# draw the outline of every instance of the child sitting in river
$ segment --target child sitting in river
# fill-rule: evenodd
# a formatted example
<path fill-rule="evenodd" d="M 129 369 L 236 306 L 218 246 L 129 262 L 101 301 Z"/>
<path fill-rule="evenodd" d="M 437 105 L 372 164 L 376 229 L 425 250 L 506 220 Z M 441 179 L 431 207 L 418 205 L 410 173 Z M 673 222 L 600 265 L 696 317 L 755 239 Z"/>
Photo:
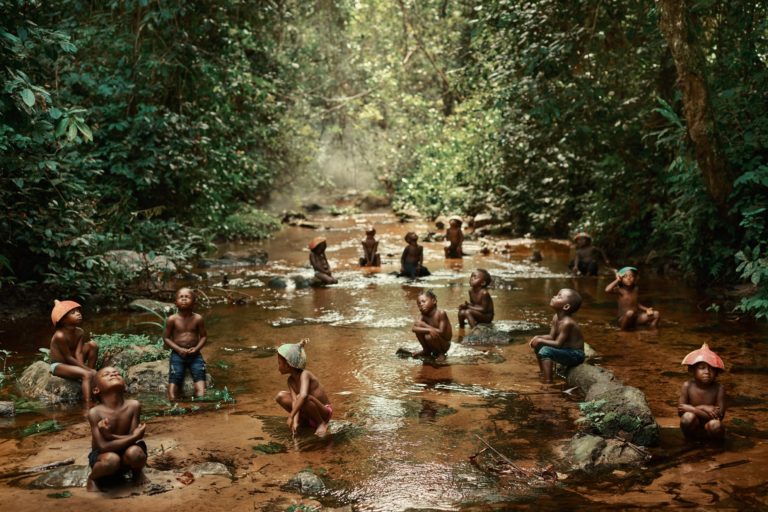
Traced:
<path fill-rule="evenodd" d="M 332 276 L 330 267 L 325 252 L 327 246 L 325 237 L 316 237 L 309 243 L 310 255 L 310 263 L 315 272 L 315 278 L 324 284 L 335 284 L 339 281 Z"/>
<path fill-rule="evenodd" d="M 726 408 L 724 387 L 716 381 L 719 372 L 724 370 L 724 365 L 720 357 L 714 352 L 710 350 L 707 344 L 703 344 L 701 348 L 689 353 L 683 360 L 681 364 L 688 366 L 688 371 L 694 378 L 683 384 L 678 405 L 678 414 L 680 418 L 680 427 L 687 438 L 707 438 L 715 440 L 722 440 L 726 432 L 722 422 Z"/>
<path fill-rule="evenodd" d="M 421 292 L 417 298 L 417 305 L 421 315 L 415 322 L 412 328 L 423 350 L 410 355 L 415 358 L 426 357 L 432 357 L 437 361 L 444 361 L 451 344 L 452 334 L 452 328 L 446 312 L 437 308 L 437 298 L 431 290 L 426 290 Z"/>
<path fill-rule="evenodd" d="M 606 266 L 610 266 L 610 262 L 601 249 L 592 245 L 592 239 L 590 235 L 584 232 L 580 232 L 574 236 L 575 250 L 575 258 L 569 263 L 569 267 L 575 275 L 590 276 L 598 276 L 598 260 L 602 259 Z"/>
<path fill-rule="evenodd" d="M 550 300 L 550 305 L 555 312 L 549 335 L 536 336 L 531 339 L 529 344 L 536 354 L 540 370 L 546 383 L 552 383 L 553 363 L 557 362 L 568 367 L 577 366 L 585 360 L 583 336 L 578 325 L 571 316 L 577 312 L 581 305 L 582 299 L 578 292 L 572 289 L 562 289 Z"/>
<path fill-rule="evenodd" d="M 378 241 L 375 239 L 376 231 L 373 226 L 369 226 L 365 231 L 366 237 L 362 242 L 364 256 L 359 260 L 360 266 L 379 267 L 381 264 L 380 256 L 377 251 L 378 245 Z"/>
<path fill-rule="evenodd" d="M 488 271 L 484 269 L 477 269 L 470 275 L 470 283 L 469 300 L 458 307 L 459 328 L 464 328 L 465 322 L 469 323 L 470 327 L 474 328 L 479 323 L 491 323 L 494 316 L 494 306 L 492 298 L 487 289 L 491 282 L 491 277 Z"/>
<path fill-rule="evenodd" d="M 446 230 L 445 238 L 446 244 L 444 248 L 445 258 L 462 258 L 464 254 L 462 246 L 464 238 L 462 230 L 462 221 L 461 217 L 455 216 L 449 217 L 449 226 Z"/>
<path fill-rule="evenodd" d="M 638 271 L 636 267 L 628 266 L 617 271 L 615 280 L 605 287 L 605 292 L 618 294 L 619 315 L 617 319 L 619 327 L 623 330 L 627 330 L 640 325 L 650 324 L 651 327 L 657 327 L 660 317 L 660 313 L 656 310 L 650 307 L 645 307 L 639 303 L 639 288 L 636 283 L 639 281 Z"/>
<path fill-rule="evenodd" d="M 165 345 L 172 350 L 170 356 L 169 371 L 168 400 L 173 401 L 177 400 L 177 391 L 183 387 L 185 372 L 189 368 L 194 384 L 194 393 L 196 397 L 204 397 L 206 385 L 206 369 L 205 362 L 200 351 L 207 341 L 207 333 L 202 316 L 192 311 L 195 304 L 195 294 L 190 288 L 182 288 L 177 291 L 175 303 L 178 309 L 177 313 L 170 316 L 167 320 L 163 337 Z"/>
<path fill-rule="evenodd" d="M 399 276 L 412 278 L 430 276 L 429 270 L 423 266 L 423 246 L 418 245 L 418 236 L 415 232 L 410 232 L 405 235 L 405 240 L 408 244 L 404 249 L 401 258 L 401 270 Z"/>
<path fill-rule="evenodd" d="M 333 410 L 325 390 L 314 374 L 305 369 L 306 363 L 306 356 L 304 347 L 309 340 L 305 338 L 296 344 L 283 344 L 278 349 L 278 369 L 281 374 L 288 374 L 288 390 L 279 392 L 275 398 L 276 402 L 289 412 L 287 424 L 294 435 L 300 425 L 306 425 L 315 429 L 315 435 L 322 436 L 327 432 L 328 424 L 332 417 Z"/>
<path fill-rule="evenodd" d="M 145 483 L 143 471 L 147 458 L 147 447 L 143 439 L 145 432 L 145 424 L 140 423 L 141 406 L 137 400 L 124 400 L 126 385 L 118 369 L 111 367 L 104 367 L 97 373 L 94 382 L 93 393 L 101 403 L 89 410 L 87 417 L 91 429 L 92 439 L 92 450 L 88 457 L 91 472 L 88 477 L 86 486 L 88 491 L 98 491 L 102 485 L 122 482 L 127 472 L 131 471 L 133 483 Z"/>
<path fill-rule="evenodd" d="M 84 342 L 84 331 L 80 326 L 83 320 L 80 303 L 72 301 L 61 301 L 55 300 L 51 315 L 52 322 L 56 330 L 50 342 L 50 374 L 60 377 L 80 380 L 83 397 L 86 407 L 90 407 L 92 402 L 92 386 L 98 354 L 98 345 L 93 341 Z"/>

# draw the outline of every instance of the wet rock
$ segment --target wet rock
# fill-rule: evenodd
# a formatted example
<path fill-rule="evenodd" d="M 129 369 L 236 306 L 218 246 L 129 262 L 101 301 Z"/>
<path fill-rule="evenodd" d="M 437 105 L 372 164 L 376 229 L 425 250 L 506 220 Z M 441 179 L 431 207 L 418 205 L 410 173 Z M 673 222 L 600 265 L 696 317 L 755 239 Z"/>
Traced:
<path fill-rule="evenodd" d="M 0 417 L 15 417 L 15 406 L 14 402 L 10 401 L 0 401 Z"/>
<path fill-rule="evenodd" d="M 478 324 L 470 333 L 463 338 L 462 344 L 467 345 L 504 345 L 509 344 L 512 340 L 512 334 L 508 331 L 502 330 L 491 324 Z"/>
<path fill-rule="evenodd" d="M 162 255 L 151 257 L 146 254 L 128 250 L 113 250 L 104 253 L 105 260 L 116 263 L 131 272 L 139 272 L 144 271 L 170 273 L 176 272 L 177 268 L 175 264 L 168 258 Z"/>
<path fill-rule="evenodd" d="M 196 476 L 212 475 L 223 476 L 232 479 L 232 474 L 225 464 L 217 462 L 207 462 L 191 465 L 184 469 Z"/>
<path fill-rule="evenodd" d="M 326 487 L 323 481 L 311 471 L 301 471 L 289 480 L 288 487 L 297 490 L 302 494 L 318 494 L 323 492 Z"/>
<path fill-rule="evenodd" d="M 585 435 L 580 437 L 574 437 L 571 441 L 567 449 L 568 455 L 574 468 L 583 470 L 587 469 L 591 469 L 607 443 L 606 440 L 601 437 L 593 435 Z"/>
<path fill-rule="evenodd" d="M 288 282 L 286 278 L 280 277 L 271 277 L 267 284 L 268 287 L 274 289 L 284 289 L 288 287 Z"/>
<path fill-rule="evenodd" d="M 139 346 L 122 348 L 118 347 L 111 348 L 109 355 L 105 357 L 103 362 L 102 367 L 111 366 L 126 370 L 135 365 L 147 362 L 167 359 L 169 353 L 168 349 L 155 346 Z"/>
<path fill-rule="evenodd" d="M 216 259 L 202 259 L 198 261 L 198 268 L 233 268 L 267 264 L 268 258 L 268 254 L 262 250 L 255 250 L 246 252 L 228 252 Z"/>
<path fill-rule="evenodd" d="M 420 218 L 421 216 L 419 212 L 415 210 L 399 210 L 394 212 L 398 217 L 401 222 L 407 222 L 415 220 Z"/>
<path fill-rule="evenodd" d="M 87 466 L 79 465 L 72 465 L 63 467 L 56 468 L 40 476 L 30 483 L 30 487 L 38 489 L 62 488 L 75 487 L 84 487 L 91 469 Z"/>
<path fill-rule="evenodd" d="M 356 206 L 364 210 L 371 210 L 388 207 L 391 203 L 390 199 L 387 195 L 377 191 L 367 191 L 360 200 L 357 201 Z"/>
<path fill-rule="evenodd" d="M 539 262 L 543 260 L 542 253 L 538 250 L 533 250 L 533 251 L 529 259 L 530 262 Z"/>
<path fill-rule="evenodd" d="M 569 386 L 577 386 L 583 390 L 585 394 L 588 393 L 591 386 L 598 382 L 605 383 L 615 382 L 621 385 L 621 382 L 614 376 L 612 372 L 601 367 L 585 364 L 571 368 L 568 372 L 567 377 L 567 382 Z"/>
<path fill-rule="evenodd" d="M 307 218 L 304 213 L 300 212 L 285 210 L 287 211 L 283 211 L 281 221 L 283 223 L 290 223 L 293 221 L 303 220 Z"/>
<path fill-rule="evenodd" d="M 305 211 L 310 212 L 315 212 L 323 209 L 323 206 L 317 203 L 311 202 L 302 205 L 302 207 Z"/>
<path fill-rule="evenodd" d="M 594 397 L 594 400 L 583 403 L 582 408 L 591 411 L 587 416 L 592 432 L 605 437 L 619 437 L 641 446 L 649 446 L 657 443 L 659 438 L 659 427 L 653 416 L 642 392 L 636 388 L 629 386 L 623 386 L 611 389 Z"/>
<path fill-rule="evenodd" d="M 81 400 L 81 385 L 80 381 L 56 377 L 50 373 L 50 364 L 42 361 L 37 361 L 25 369 L 21 376 L 17 382 L 20 392 L 26 397 L 45 402 L 51 404 L 73 402 Z"/>
<path fill-rule="evenodd" d="M 437 218 L 435 220 L 435 224 L 436 228 L 441 230 L 446 228 L 448 226 L 449 222 L 447 217 L 441 215 Z"/>
<path fill-rule="evenodd" d="M 485 213 L 480 213 L 482 214 L 475 215 L 470 224 L 476 230 L 495 223 L 495 221 L 492 215 Z"/>
<path fill-rule="evenodd" d="M 288 277 L 294 282 L 294 284 L 296 289 L 305 289 L 310 287 L 314 285 L 315 280 L 301 275 L 292 275 Z"/>
<path fill-rule="evenodd" d="M 158 301 L 151 299 L 136 299 L 127 306 L 129 310 L 140 312 L 146 312 L 149 310 L 168 315 L 175 313 L 176 309 L 175 304 Z"/>
<path fill-rule="evenodd" d="M 650 454 L 640 449 L 631 446 L 623 441 L 609 438 L 595 461 L 595 467 L 633 466 L 644 463 L 650 459 Z"/>
<path fill-rule="evenodd" d="M 169 360 L 162 360 L 144 363 L 129 367 L 126 382 L 130 393 L 145 392 L 154 392 L 165 393 L 168 384 Z M 194 392 L 194 383 L 188 371 L 185 376 L 182 392 L 185 396 L 191 396 Z M 206 386 L 209 387 L 213 384 L 212 376 L 206 372 Z"/>

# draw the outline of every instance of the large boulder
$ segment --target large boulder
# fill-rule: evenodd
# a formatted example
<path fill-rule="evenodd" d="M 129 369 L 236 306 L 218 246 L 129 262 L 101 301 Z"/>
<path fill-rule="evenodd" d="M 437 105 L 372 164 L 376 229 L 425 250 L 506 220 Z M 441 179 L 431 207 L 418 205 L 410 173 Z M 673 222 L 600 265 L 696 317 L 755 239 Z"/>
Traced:
<path fill-rule="evenodd" d="M 590 469 L 594 466 L 594 462 L 599 456 L 606 444 L 606 440 L 599 436 L 591 435 L 573 437 L 567 449 L 567 454 L 574 469 L 579 469 L 583 470 Z"/>
<path fill-rule="evenodd" d="M 614 383 L 620 386 L 622 383 L 616 378 L 612 372 L 601 367 L 585 364 L 570 368 L 566 376 L 567 382 L 569 386 L 576 386 L 582 389 L 585 394 L 589 392 L 590 388 L 597 383 L 607 384 Z"/>
<path fill-rule="evenodd" d="M 634 466 L 647 462 L 650 458 L 650 454 L 642 448 L 630 444 L 619 439 L 605 439 L 599 436 L 591 435 L 584 435 L 572 438 L 566 449 L 566 462 L 570 465 L 570 469 L 586 471 L 601 470 L 607 470 L 619 467 Z"/>
<path fill-rule="evenodd" d="M 654 445 L 658 442 L 660 429 L 651 412 L 644 395 L 639 389 L 629 386 L 613 387 L 598 395 L 594 396 L 592 400 L 582 404 L 581 408 L 593 433 L 606 437 L 618 437 L 642 446 Z"/>
<path fill-rule="evenodd" d="M 146 312 L 148 310 L 167 315 L 172 314 L 176 312 L 176 306 L 172 303 L 163 302 L 151 299 L 145 299 L 141 298 L 132 301 L 128 306 L 129 310 L 140 312 Z"/>
<path fill-rule="evenodd" d="M 42 361 L 37 361 L 25 369 L 21 376 L 17 382 L 20 392 L 26 397 L 52 404 L 75 402 L 81 400 L 82 396 L 81 389 L 81 382 L 77 380 L 67 379 L 55 376 L 50 373 L 50 364 Z"/>
<path fill-rule="evenodd" d="M 147 271 L 151 272 L 174 273 L 177 269 L 176 265 L 168 258 L 162 255 L 151 256 L 147 254 L 129 250 L 113 250 L 105 253 L 104 258 L 108 261 L 114 262 L 125 269 L 131 272 L 138 272 Z"/>
<path fill-rule="evenodd" d="M 366 191 L 363 196 L 356 204 L 358 207 L 364 210 L 371 210 L 388 207 L 391 203 L 390 198 L 385 193 L 374 191 Z"/>
<path fill-rule="evenodd" d="M 129 368 L 126 383 L 130 393 L 144 392 L 165 393 L 168 385 L 169 361 L 166 359 L 135 365 Z M 186 372 L 182 392 L 185 396 L 194 394 L 194 383 L 189 372 Z M 212 376 L 206 372 L 206 386 L 210 387 L 213 382 Z"/>

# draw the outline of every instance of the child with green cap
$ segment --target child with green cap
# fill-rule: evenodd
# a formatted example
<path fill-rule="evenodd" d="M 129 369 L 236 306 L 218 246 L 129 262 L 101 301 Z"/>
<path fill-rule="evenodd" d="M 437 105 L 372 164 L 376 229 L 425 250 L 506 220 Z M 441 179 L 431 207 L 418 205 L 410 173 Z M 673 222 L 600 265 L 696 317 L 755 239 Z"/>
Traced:
<path fill-rule="evenodd" d="M 619 327 L 623 330 L 628 330 L 637 326 L 649 324 L 652 327 L 657 327 L 660 317 L 660 313 L 656 310 L 650 307 L 645 307 L 639 303 L 639 288 L 637 285 L 639 277 L 637 268 L 632 266 L 626 266 L 617 271 L 615 280 L 610 283 L 604 290 L 608 293 L 614 293 L 619 295 L 618 299 L 619 315 L 617 319 Z"/>
<path fill-rule="evenodd" d="M 304 338 L 297 344 L 283 344 L 278 349 L 278 369 L 280 373 L 288 375 L 288 391 L 280 391 L 275 398 L 276 402 L 290 414 L 286 422 L 294 435 L 300 425 L 306 425 L 316 429 L 315 434 L 319 436 L 325 435 L 333 413 L 333 409 L 324 388 L 314 374 L 305 369 L 306 363 L 306 355 L 304 347 L 309 340 Z"/>

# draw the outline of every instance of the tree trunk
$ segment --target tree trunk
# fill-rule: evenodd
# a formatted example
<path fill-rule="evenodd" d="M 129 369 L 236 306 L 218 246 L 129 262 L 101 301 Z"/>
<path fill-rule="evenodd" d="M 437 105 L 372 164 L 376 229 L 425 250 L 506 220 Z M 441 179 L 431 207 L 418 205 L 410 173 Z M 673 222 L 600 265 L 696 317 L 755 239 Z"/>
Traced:
<path fill-rule="evenodd" d="M 679 86 L 682 91 L 684 111 L 689 137 L 693 143 L 697 162 L 702 172 L 705 185 L 709 193 L 721 210 L 725 209 L 732 187 L 726 161 L 721 150 L 716 131 L 706 78 L 704 52 L 697 39 L 690 14 L 690 0 L 656 0 L 660 29 L 666 39 L 675 62 Z"/>

